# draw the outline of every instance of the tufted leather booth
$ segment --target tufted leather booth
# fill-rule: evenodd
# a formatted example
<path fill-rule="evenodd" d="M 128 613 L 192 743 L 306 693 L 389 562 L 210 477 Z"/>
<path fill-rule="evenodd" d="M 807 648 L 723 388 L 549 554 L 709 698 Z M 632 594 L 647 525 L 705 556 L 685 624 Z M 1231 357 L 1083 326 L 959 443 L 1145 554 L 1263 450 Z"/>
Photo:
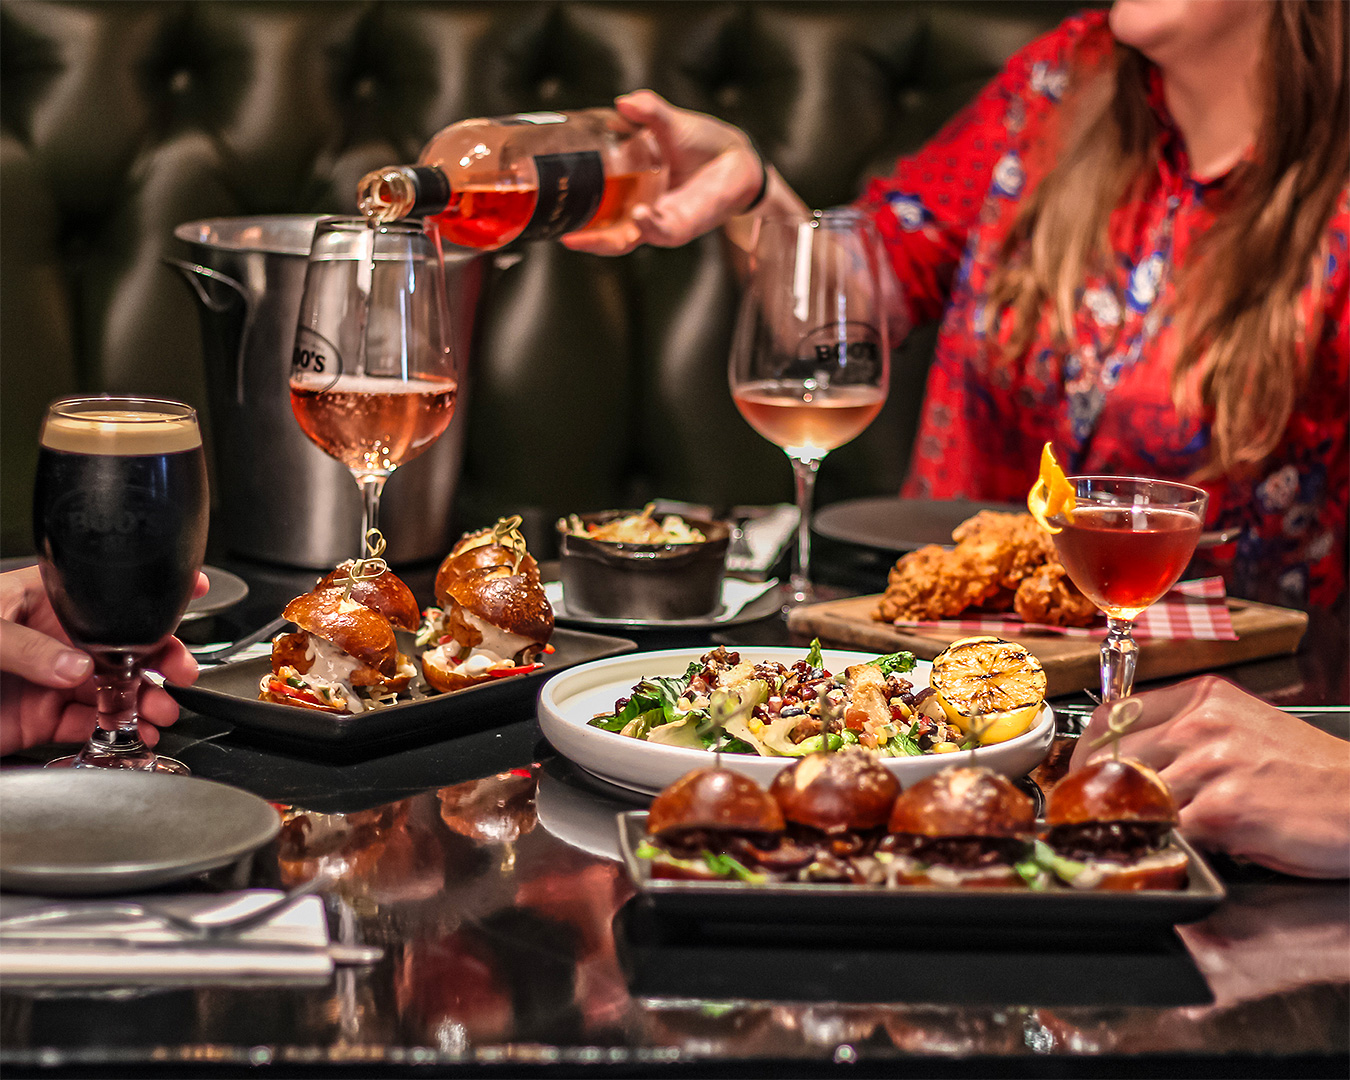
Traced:
<path fill-rule="evenodd" d="M 1024 43 L 1078 6 L 1059 2 L 443 2 L 412 0 L 325 2 L 0 0 L 0 454 L 0 523 L 6 555 L 31 550 L 29 506 L 38 420 L 48 399 L 74 390 L 152 391 L 206 406 L 198 323 L 192 297 L 161 257 L 176 254 L 173 226 L 201 218 L 292 212 L 354 212 L 354 181 L 372 166 L 413 159 L 429 134 L 460 117 L 593 105 L 641 85 L 744 126 L 810 205 L 850 200 L 865 177 L 923 141 Z M 644 250 L 618 260 L 595 259 L 544 242 L 494 256 L 478 323 L 463 470 L 455 503 L 456 525 L 476 525 L 502 512 L 525 511 L 537 538 L 558 513 L 627 505 L 658 495 L 718 505 L 789 499 L 791 484 L 787 461 L 739 418 L 728 396 L 724 368 L 738 286 L 719 235 L 678 250 Z M 906 466 L 932 335 L 920 331 L 901 350 L 886 411 L 860 439 L 826 459 L 818 501 L 895 491 Z"/>

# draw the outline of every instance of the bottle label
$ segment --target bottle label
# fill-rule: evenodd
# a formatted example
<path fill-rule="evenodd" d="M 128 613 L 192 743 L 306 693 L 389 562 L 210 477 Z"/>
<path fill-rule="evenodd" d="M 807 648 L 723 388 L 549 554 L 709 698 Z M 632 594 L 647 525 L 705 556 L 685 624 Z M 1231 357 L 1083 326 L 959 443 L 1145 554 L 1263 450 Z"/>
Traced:
<path fill-rule="evenodd" d="M 565 123 L 568 119 L 566 114 L 558 112 L 536 112 L 532 113 L 516 114 L 512 116 L 499 118 L 496 123 L 505 126 L 558 124 Z"/>
<path fill-rule="evenodd" d="M 581 151 L 577 152 L 540 155 L 534 157 L 539 179 L 539 189 L 535 211 L 517 239 L 526 240 L 552 240 L 563 234 L 582 227 L 594 216 L 600 205 L 604 187 L 604 174 L 599 151 Z"/>

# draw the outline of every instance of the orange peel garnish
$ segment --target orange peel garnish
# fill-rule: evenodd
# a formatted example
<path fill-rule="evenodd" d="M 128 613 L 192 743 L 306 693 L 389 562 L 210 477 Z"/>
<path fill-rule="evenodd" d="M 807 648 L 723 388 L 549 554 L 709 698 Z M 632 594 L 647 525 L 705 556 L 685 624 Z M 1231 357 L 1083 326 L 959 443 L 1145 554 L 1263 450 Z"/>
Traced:
<path fill-rule="evenodd" d="M 1038 478 L 1029 491 L 1027 498 L 1028 509 L 1041 528 L 1052 534 L 1060 532 L 1062 527 L 1050 523 L 1049 518 L 1058 515 L 1071 522 L 1076 501 L 1076 488 L 1069 481 L 1055 458 L 1051 445 L 1048 441 L 1043 447 Z"/>

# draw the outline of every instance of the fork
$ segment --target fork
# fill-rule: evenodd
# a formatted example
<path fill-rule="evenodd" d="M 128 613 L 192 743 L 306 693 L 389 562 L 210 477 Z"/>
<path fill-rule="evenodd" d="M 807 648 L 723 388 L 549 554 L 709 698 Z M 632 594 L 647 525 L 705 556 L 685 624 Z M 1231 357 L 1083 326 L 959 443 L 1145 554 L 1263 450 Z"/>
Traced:
<path fill-rule="evenodd" d="M 287 624 L 288 620 L 278 616 L 250 634 L 230 644 L 218 647 L 190 649 L 191 654 L 200 663 L 218 663 L 271 636 Z"/>
<path fill-rule="evenodd" d="M 150 918 L 191 940 L 208 941 L 242 933 L 267 921 L 309 895 L 316 893 L 336 879 L 336 872 L 323 869 L 308 881 L 291 889 L 261 907 L 242 915 L 215 921 L 180 915 L 159 905 L 145 901 L 86 902 L 70 903 L 46 908 L 42 911 L 0 918 L 0 932 L 44 924 L 107 918 Z"/>

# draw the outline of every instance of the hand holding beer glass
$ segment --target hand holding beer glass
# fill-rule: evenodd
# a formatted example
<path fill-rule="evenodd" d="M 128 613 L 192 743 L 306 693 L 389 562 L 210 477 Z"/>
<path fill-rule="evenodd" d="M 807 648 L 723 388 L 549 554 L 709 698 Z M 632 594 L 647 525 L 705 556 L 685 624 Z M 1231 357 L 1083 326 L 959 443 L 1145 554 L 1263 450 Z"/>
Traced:
<path fill-rule="evenodd" d="M 180 403 L 161 399 L 118 397 L 84 397 L 57 400 L 49 408 L 42 427 L 34 504 L 34 531 L 43 583 L 56 618 L 72 643 L 94 657 L 98 725 L 82 752 L 49 764 L 185 772 L 183 764 L 155 754 L 139 738 L 137 704 L 144 660 L 159 650 L 175 630 L 192 596 L 205 552 L 209 520 L 209 501 L 205 463 L 195 411 Z"/>

